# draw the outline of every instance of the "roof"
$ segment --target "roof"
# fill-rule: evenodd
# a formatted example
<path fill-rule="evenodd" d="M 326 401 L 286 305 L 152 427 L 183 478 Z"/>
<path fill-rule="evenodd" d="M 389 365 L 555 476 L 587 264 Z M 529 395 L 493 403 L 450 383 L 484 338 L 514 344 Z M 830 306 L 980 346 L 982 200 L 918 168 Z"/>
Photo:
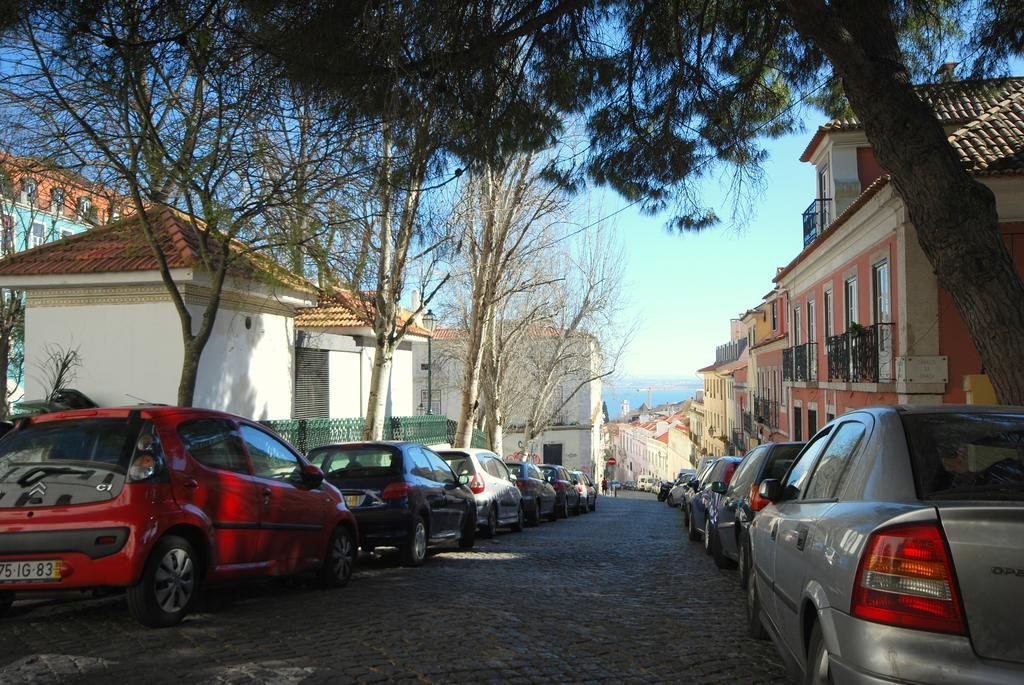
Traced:
<path fill-rule="evenodd" d="M 154 271 L 160 266 L 135 214 L 110 224 L 10 255 L 0 261 L 0 275 L 11 276 L 108 273 Z M 221 235 L 211 231 L 203 234 L 205 223 L 167 206 L 149 209 L 146 213 L 169 268 L 207 268 L 200 249 L 203 244 L 211 266 L 219 265 Z M 266 279 L 270 284 L 283 285 L 302 292 L 314 292 L 316 287 L 240 241 L 231 239 L 229 245 L 231 257 L 227 272 L 234 277 Z"/>
<path fill-rule="evenodd" d="M 363 292 L 360 296 L 344 290 L 327 295 L 321 296 L 316 307 L 299 309 L 295 316 L 295 327 L 304 329 L 317 328 L 372 328 L 373 324 L 375 304 L 373 294 Z M 407 330 L 407 334 L 430 337 L 430 331 L 412 322 Z M 403 326 L 408 318 L 399 314 L 396 320 L 398 326 Z"/>
<path fill-rule="evenodd" d="M 942 126 L 959 126 L 974 120 L 1009 97 L 1024 90 L 1024 76 L 990 79 L 974 79 L 917 85 L 914 90 L 930 105 Z M 807 163 L 825 135 L 833 131 L 859 130 L 863 128 L 859 120 L 853 117 L 835 119 L 819 127 L 800 157 L 800 161 Z"/>
<path fill-rule="evenodd" d="M 948 140 L 961 157 L 966 168 L 973 174 L 982 176 L 1008 173 L 1015 174 L 1024 173 L 1024 89 L 1020 89 L 950 136 Z"/>

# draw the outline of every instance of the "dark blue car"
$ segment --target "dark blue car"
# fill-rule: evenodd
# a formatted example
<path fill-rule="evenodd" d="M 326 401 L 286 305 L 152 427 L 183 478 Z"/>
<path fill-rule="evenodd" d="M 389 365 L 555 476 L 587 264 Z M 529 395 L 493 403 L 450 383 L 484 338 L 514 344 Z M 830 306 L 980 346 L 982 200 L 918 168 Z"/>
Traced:
<path fill-rule="evenodd" d="M 309 451 L 308 459 L 323 470 L 325 479 L 341 491 L 348 507 L 357 519 L 363 550 L 370 551 L 377 547 L 398 547 L 406 565 L 417 566 L 425 560 L 428 545 L 448 541 L 457 541 L 462 548 L 473 547 L 477 521 L 477 510 L 474 495 L 466 485 L 467 478 L 460 480 L 445 461 L 430 448 L 415 443 L 361 442 L 325 446 Z"/>
<path fill-rule="evenodd" d="M 711 554 L 710 541 L 719 509 L 732 476 L 742 459 L 741 457 L 730 456 L 718 458 L 713 464 L 710 470 L 701 481 L 699 487 L 690 500 L 688 516 L 688 539 L 695 541 L 703 538 L 705 551 Z"/>

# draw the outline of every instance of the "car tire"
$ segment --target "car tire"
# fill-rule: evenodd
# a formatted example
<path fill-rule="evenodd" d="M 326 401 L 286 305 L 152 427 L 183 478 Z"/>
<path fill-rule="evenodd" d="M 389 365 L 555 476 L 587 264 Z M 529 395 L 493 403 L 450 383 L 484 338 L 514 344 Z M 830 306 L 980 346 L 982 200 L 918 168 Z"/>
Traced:
<path fill-rule="evenodd" d="M 200 573 L 195 552 L 188 540 L 178 536 L 169 535 L 157 541 L 147 560 L 139 582 L 129 587 L 126 594 L 129 613 L 142 625 L 152 628 L 168 627 L 179 623 L 187 614 L 198 592 Z"/>
<path fill-rule="evenodd" d="M 513 532 L 522 532 L 524 528 L 524 513 L 523 508 L 521 502 L 518 509 L 518 517 L 515 522 L 511 524 L 510 529 Z"/>
<path fill-rule="evenodd" d="M 721 543 L 720 533 L 716 527 L 711 533 L 711 543 L 710 541 L 711 553 L 716 567 L 723 569 L 735 569 L 737 566 L 736 562 L 724 555 Z"/>
<path fill-rule="evenodd" d="M 338 525 L 335 529 L 330 538 L 322 566 L 317 575 L 318 584 L 322 587 L 329 588 L 345 587 L 351 578 L 356 560 L 358 549 L 349 530 L 342 525 Z"/>
<path fill-rule="evenodd" d="M 578 497 L 575 505 L 572 512 L 574 516 L 579 516 L 582 512 L 582 508 L 580 502 L 580 498 Z"/>
<path fill-rule="evenodd" d="M 747 600 L 746 605 L 747 633 L 749 637 L 760 640 L 767 640 L 768 636 L 767 632 L 761 620 L 761 611 L 759 594 L 757 588 L 756 579 L 752 571 L 750 575 L 749 581 L 746 591 Z"/>
<path fill-rule="evenodd" d="M 691 541 L 696 541 L 700 540 L 700 532 L 696 530 L 693 518 L 692 509 L 687 511 L 687 523 L 688 539 Z"/>
<path fill-rule="evenodd" d="M 750 576 L 750 561 L 749 542 L 744 538 L 742 538 L 737 546 L 739 559 L 738 564 L 739 574 L 738 572 L 740 587 L 745 589 Z"/>
<path fill-rule="evenodd" d="M 537 527 L 540 522 L 540 511 L 541 503 L 539 499 L 537 499 L 533 507 L 530 511 L 526 512 L 526 525 L 530 527 Z"/>
<path fill-rule="evenodd" d="M 497 504 L 492 502 L 486 522 L 480 531 L 481 536 L 485 538 L 493 538 L 496 534 L 498 525 L 497 512 Z"/>
<path fill-rule="evenodd" d="M 14 593 L 8 592 L 0 592 L 0 618 L 7 614 L 13 605 L 15 596 Z"/>
<path fill-rule="evenodd" d="M 417 515 L 414 519 L 409 531 L 409 535 L 407 540 L 401 547 L 402 562 L 404 566 L 414 567 L 419 566 L 424 562 L 426 555 L 428 536 L 426 524 L 422 516 Z"/>
<path fill-rule="evenodd" d="M 467 520 L 463 527 L 462 535 L 460 536 L 459 543 L 460 549 L 468 550 L 474 548 L 477 525 L 476 527 L 475 514 L 471 519 L 467 514 Z"/>
<path fill-rule="evenodd" d="M 712 556 L 711 541 L 712 536 L 711 525 L 711 519 L 706 514 L 705 519 L 705 524 L 702 536 L 702 545 L 705 552 L 708 556 Z"/>
<path fill-rule="evenodd" d="M 815 621 L 810 635 L 807 654 L 808 658 L 803 681 L 804 685 L 830 685 L 833 681 L 830 671 L 830 657 L 824 642 L 822 631 L 819 622 Z"/>
<path fill-rule="evenodd" d="M 557 507 L 557 500 L 552 504 L 552 509 L 548 517 L 548 522 L 555 522 L 559 517 Z"/>
<path fill-rule="evenodd" d="M 562 509 L 559 514 L 559 518 L 566 519 L 569 517 L 569 509 L 567 497 L 563 501 L 562 505 Z"/>

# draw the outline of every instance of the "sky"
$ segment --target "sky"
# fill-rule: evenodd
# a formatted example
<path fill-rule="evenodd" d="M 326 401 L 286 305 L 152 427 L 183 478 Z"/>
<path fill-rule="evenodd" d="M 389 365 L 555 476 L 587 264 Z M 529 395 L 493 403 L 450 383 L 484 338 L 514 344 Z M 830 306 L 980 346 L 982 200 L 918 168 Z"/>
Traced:
<path fill-rule="evenodd" d="M 785 266 L 802 248 L 801 214 L 814 199 L 815 187 L 813 165 L 798 160 L 817 126 L 828 119 L 821 112 L 806 112 L 804 131 L 766 143 L 769 156 L 765 168 L 765 187 L 753 202 L 753 216 L 739 230 L 728 223 L 728 208 L 721 179 L 709 178 L 701 186 L 702 197 L 724 218 L 720 225 L 700 233 L 669 233 L 665 226 L 669 215 L 648 217 L 632 206 L 608 221 L 625 245 L 625 297 L 640 325 L 627 351 L 617 377 L 652 381 L 696 378 L 696 370 L 714 361 L 714 347 L 729 340 L 729 320 L 761 302 L 762 296 L 771 290 L 776 267 Z M 593 190 L 601 216 L 606 216 L 628 204 L 611 191 Z"/>

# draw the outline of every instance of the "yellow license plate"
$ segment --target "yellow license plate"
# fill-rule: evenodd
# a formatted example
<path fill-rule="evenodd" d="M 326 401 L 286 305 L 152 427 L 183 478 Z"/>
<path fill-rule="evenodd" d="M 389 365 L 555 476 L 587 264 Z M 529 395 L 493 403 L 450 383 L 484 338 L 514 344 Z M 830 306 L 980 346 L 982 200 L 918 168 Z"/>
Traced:
<path fill-rule="evenodd" d="M 359 506 L 362 502 L 364 495 L 345 495 L 345 500 L 346 506 L 351 508 Z"/>
<path fill-rule="evenodd" d="M 61 577 L 60 560 L 48 559 L 46 560 L 20 560 L 0 562 L 0 583 L 37 582 L 48 582 L 59 581 Z"/>

